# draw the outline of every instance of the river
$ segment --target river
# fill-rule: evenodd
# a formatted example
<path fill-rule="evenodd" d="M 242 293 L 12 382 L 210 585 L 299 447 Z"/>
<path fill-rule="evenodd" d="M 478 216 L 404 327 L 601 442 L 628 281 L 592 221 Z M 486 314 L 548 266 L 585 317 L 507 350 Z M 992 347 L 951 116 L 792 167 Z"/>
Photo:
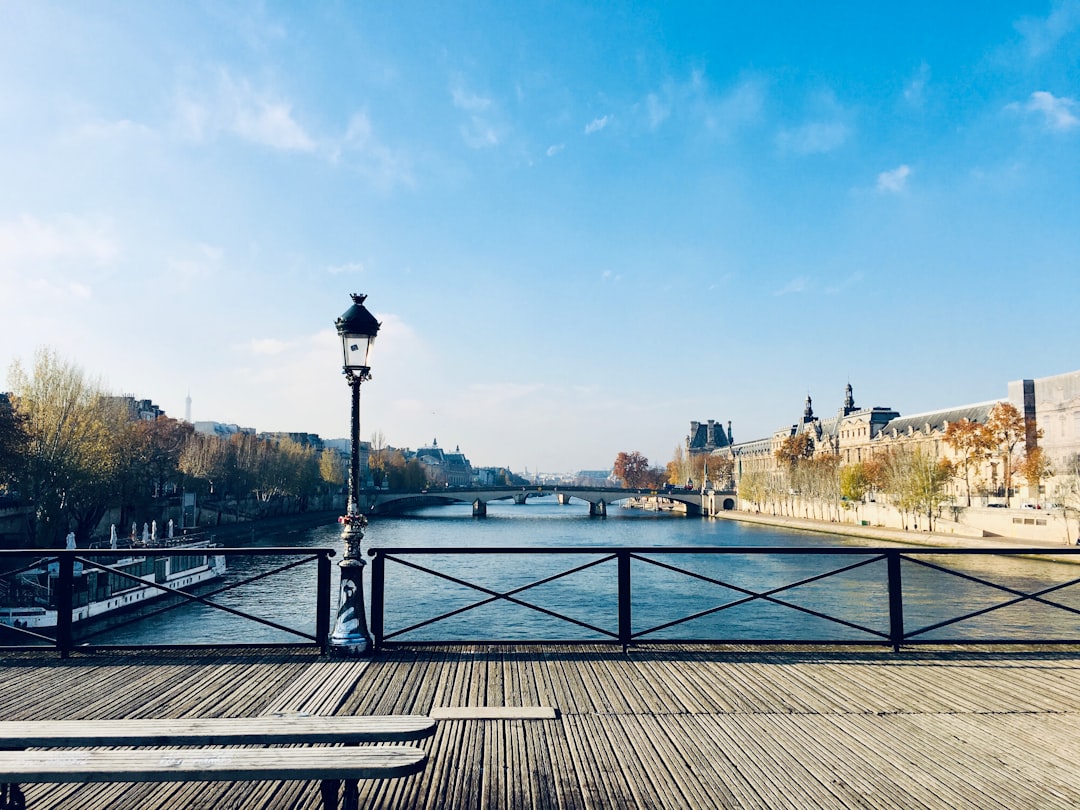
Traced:
<path fill-rule="evenodd" d="M 363 548 L 423 548 L 668 547 L 696 548 L 729 547 L 856 547 L 865 542 L 778 528 L 635 509 L 610 508 L 607 519 L 589 517 L 587 503 L 560 505 L 548 496 L 524 504 L 490 502 L 487 518 L 474 519 L 469 505 L 432 507 L 408 516 L 375 518 L 367 529 Z M 869 639 L 865 631 L 823 619 L 813 612 L 836 616 L 861 627 L 887 633 L 890 624 L 883 561 L 775 594 L 773 598 L 804 608 L 800 610 L 759 598 L 648 635 L 659 640 L 719 638 L 732 641 L 771 638 L 848 641 Z M 869 559 L 865 556 L 717 555 L 647 555 L 663 566 L 633 562 L 634 633 L 759 593 Z M 278 642 L 292 640 L 286 633 L 194 604 L 95 636 L 95 642 L 131 644 Z M 402 636 L 403 640 L 509 639 L 584 640 L 600 638 L 595 632 L 501 600 Z M 906 561 L 903 568 L 905 625 L 909 630 L 1013 599 L 1013 595 Z M 386 634 L 484 599 L 477 590 L 389 561 L 387 565 Z M 308 565 L 213 596 L 214 601 L 309 633 L 314 631 L 315 568 Z M 617 630 L 615 562 L 610 562 L 520 593 L 518 598 L 610 632 Z M 478 555 L 416 559 L 454 578 L 480 584 L 503 593 L 596 559 L 600 555 Z M 926 634 L 926 639 L 1022 639 L 1035 637 L 1080 638 L 1076 614 L 1026 600 L 999 611 Z M 1012 558 L 939 556 L 928 560 L 1029 594 L 1080 576 L 1076 566 Z M 341 552 L 340 526 L 332 522 L 315 528 L 256 532 L 242 546 L 331 547 Z M 274 559 L 230 559 L 226 585 L 262 572 L 280 563 Z M 1072 586 L 1045 597 L 1080 611 L 1080 593 Z M 333 611 L 337 602 L 337 565 L 333 565 Z M 365 573 L 365 591 L 370 596 L 370 564 Z M 715 581 L 684 575 L 675 567 Z"/>

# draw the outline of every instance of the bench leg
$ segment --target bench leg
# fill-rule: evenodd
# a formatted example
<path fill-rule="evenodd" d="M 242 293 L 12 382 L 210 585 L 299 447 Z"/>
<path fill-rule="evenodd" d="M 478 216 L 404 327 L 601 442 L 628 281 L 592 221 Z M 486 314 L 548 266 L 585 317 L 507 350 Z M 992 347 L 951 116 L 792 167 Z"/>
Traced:
<path fill-rule="evenodd" d="M 14 783 L 0 785 L 0 810 L 25 810 L 25 797 L 18 785 Z"/>
<path fill-rule="evenodd" d="M 339 780 L 331 779 L 325 779 L 321 781 L 320 788 L 323 806 L 323 810 L 338 810 L 338 795 L 341 784 Z"/>
<path fill-rule="evenodd" d="M 337 801 L 338 792 L 342 785 L 337 779 L 324 779 L 319 787 L 323 795 L 323 810 L 337 810 L 338 806 Z M 348 778 L 345 782 L 345 797 L 341 802 L 341 810 L 360 810 L 360 792 L 356 785 L 356 780 Z"/>
<path fill-rule="evenodd" d="M 342 810 L 359 810 L 358 803 L 358 784 L 356 780 L 349 779 L 344 781 L 344 793 L 342 805 Z"/>

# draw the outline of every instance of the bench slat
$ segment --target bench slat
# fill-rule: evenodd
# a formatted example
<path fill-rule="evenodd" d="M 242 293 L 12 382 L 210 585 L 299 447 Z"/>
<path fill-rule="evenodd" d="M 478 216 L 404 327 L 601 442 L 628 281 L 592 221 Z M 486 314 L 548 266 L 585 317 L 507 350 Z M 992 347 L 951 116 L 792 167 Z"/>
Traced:
<path fill-rule="evenodd" d="M 30 751 L 0 751 L 0 782 L 36 783 L 129 782 L 171 782 L 249 780 L 345 780 L 401 777 L 420 772 L 426 760 L 426 751 L 410 746 L 380 746 L 376 747 L 320 748 L 216 749 L 212 751 L 134 749 L 79 751 L 64 750 Z"/>
<path fill-rule="evenodd" d="M 316 744 L 411 741 L 426 738 L 434 733 L 435 723 L 430 717 L 415 715 L 385 716 L 329 716 L 288 715 L 245 718 L 203 718 L 35 721 L 0 721 L 0 747 L 75 747 L 141 745 L 147 746 L 277 744 Z"/>

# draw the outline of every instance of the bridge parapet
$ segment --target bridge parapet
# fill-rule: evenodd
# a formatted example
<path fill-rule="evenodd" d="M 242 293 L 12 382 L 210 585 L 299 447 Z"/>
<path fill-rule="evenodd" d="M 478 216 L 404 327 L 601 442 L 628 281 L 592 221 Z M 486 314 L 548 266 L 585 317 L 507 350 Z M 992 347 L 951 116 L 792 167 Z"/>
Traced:
<path fill-rule="evenodd" d="M 607 506 L 623 500 L 655 497 L 683 503 L 690 514 L 710 514 L 735 508 L 735 493 L 728 491 L 721 492 L 675 489 L 585 487 L 556 485 L 536 485 L 531 487 L 434 487 L 421 490 L 367 490 L 361 493 L 361 507 L 367 514 L 384 514 L 407 511 L 434 505 L 445 505 L 458 502 L 472 504 L 474 517 L 486 515 L 487 505 L 490 501 L 511 500 L 518 504 L 525 504 L 529 498 L 555 495 L 560 504 L 568 504 L 575 498 L 590 503 L 590 515 L 606 516 Z"/>

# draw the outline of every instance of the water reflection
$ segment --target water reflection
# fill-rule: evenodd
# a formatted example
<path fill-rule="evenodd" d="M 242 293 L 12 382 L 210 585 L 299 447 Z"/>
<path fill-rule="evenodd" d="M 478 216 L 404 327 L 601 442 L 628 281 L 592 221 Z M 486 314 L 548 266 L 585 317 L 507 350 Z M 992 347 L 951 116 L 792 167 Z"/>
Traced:
<path fill-rule="evenodd" d="M 589 518 L 586 504 L 558 505 L 550 498 L 522 505 L 491 503 L 486 520 L 472 519 L 469 505 L 430 508 L 413 516 L 376 519 L 368 529 L 364 546 L 437 548 L 586 548 L 589 554 L 531 555 L 462 554 L 409 557 L 410 562 L 439 571 L 443 577 L 389 561 L 387 567 L 385 630 L 388 635 L 491 598 L 462 581 L 502 595 L 583 565 L 581 570 L 514 594 L 514 598 L 572 618 L 576 625 L 503 600 L 493 601 L 405 635 L 400 640 L 606 639 L 618 634 L 616 560 L 589 565 L 608 556 L 605 547 L 626 546 L 653 548 L 630 564 L 634 606 L 632 632 L 643 639 L 723 639 L 880 640 L 890 631 L 885 562 L 870 554 L 825 556 L 664 554 L 662 548 L 826 547 L 866 545 L 854 540 L 761 526 L 612 508 L 607 519 Z M 902 563 L 905 626 L 909 632 L 1017 598 L 976 581 L 981 578 L 1023 593 L 1039 591 L 1080 576 L 1080 567 L 1014 558 L 920 554 L 915 547 L 904 549 L 915 560 Z M 116 643 L 259 642 L 295 640 L 286 635 L 195 604 L 108 637 Z M 1076 614 L 1028 599 L 1006 608 L 919 635 L 927 640 L 1056 638 L 1062 640 L 1080 637 Z M 315 566 L 310 565 L 215 596 L 214 600 L 314 634 L 315 626 Z M 337 523 L 305 531 L 261 536 L 253 545 L 341 548 Z M 232 583 L 275 566 L 278 560 L 229 560 Z M 1080 588 L 1073 586 L 1045 595 L 1045 601 L 1080 612 Z M 787 586 L 842 569 L 848 570 L 792 588 Z M 922 564 L 959 571 L 965 579 Z M 336 564 L 331 593 L 337 595 Z"/>

